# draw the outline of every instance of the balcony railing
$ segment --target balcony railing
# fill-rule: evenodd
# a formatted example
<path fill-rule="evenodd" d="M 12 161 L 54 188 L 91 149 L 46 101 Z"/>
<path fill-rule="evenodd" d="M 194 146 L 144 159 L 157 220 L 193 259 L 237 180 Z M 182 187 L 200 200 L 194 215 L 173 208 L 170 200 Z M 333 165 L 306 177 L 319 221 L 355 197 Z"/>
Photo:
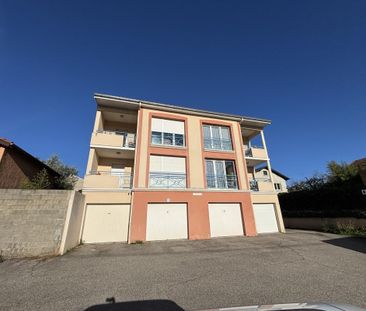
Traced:
<path fill-rule="evenodd" d="M 273 187 L 269 184 L 271 183 L 271 179 L 267 178 L 255 178 L 257 179 L 253 179 L 249 180 L 250 186 L 250 190 L 253 191 L 271 190 L 272 190 L 271 187 Z M 266 185 L 267 183 L 267 186 L 263 187 L 263 185 Z"/>
<path fill-rule="evenodd" d="M 238 188 L 237 177 L 236 175 L 218 176 L 212 175 L 207 175 L 206 177 L 207 183 L 207 187 L 209 188 L 228 189 L 236 189 Z"/>
<path fill-rule="evenodd" d="M 163 188 L 167 189 L 174 188 L 186 188 L 186 174 L 176 173 L 166 173 L 157 172 L 153 173 L 150 173 L 149 178 L 150 182 L 149 183 L 149 187 L 154 188 Z"/>
<path fill-rule="evenodd" d="M 134 133 L 130 133 L 123 131 L 114 131 L 102 130 L 98 130 L 97 129 L 96 134 L 102 134 L 111 135 L 122 136 L 122 140 L 121 147 L 126 148 L 135 148 L 136 144 L 136 134 Z"/>
<path fill-rule="evenodd" d="M 88 175 L 99 176 L 103 176 L 103 182 L 101 183 L 105 183 L 99 186 L 103 187 L 106 187 L 108 183 L 112 185 L 110 186 L 115 186 L 119 188 L 132 188 L 133 175 L 132 173 L 122 172 L 105 171 L 95 170 L 91 170 Z"/>

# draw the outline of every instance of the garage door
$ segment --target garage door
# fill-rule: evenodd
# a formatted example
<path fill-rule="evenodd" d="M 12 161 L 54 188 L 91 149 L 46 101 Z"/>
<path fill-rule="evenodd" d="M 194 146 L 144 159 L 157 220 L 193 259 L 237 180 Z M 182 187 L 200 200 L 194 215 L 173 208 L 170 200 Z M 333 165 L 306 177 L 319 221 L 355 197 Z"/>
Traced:
<path fill-rule="evenodd" d="M 176 204 L 165 203 L 161 204 L 148 204 L 147 219 L 147 223 L 146 240 L 150 241 L 155 240 L 182 239 L 186 239 L 188 237 L 187 230 L 187 208 L 186 204 Z"/>
<path fill-rule="evenodd" d="M 240 204 L 236 203 L 227 204 L 217 203 L 209 203 L 209 211 L 210 227 L 211 237 L 236 236 L 243 235 L 243 226 L 241 210 Z"/>
<path fill-rule="evenodd" d="M 101 205 L 92 205 L 87 205 L 82 240 L 86 243 L 118 242 L 127 242 L 130 210 L 130 204 L 115 205 L 111 204 Z"/>
<path fill-rule="evenodd" d="M 254 213 L 257 232 L 258 233 L 267 233 L 278 232 L 277 219 L 276 221 L 275 209 L 274 204 L 253 204 Z"/>

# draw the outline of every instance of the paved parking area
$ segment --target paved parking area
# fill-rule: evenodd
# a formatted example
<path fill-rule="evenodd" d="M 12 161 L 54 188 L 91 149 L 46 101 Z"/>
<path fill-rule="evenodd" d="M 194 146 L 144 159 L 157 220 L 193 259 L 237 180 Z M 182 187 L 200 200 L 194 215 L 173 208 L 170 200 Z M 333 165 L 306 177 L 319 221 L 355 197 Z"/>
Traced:
<path fill-rule="evenodd" d="M 242 237 L 215 239 L 204 241 L 177 241 L 146 243 L 141 245 L 110 244 L 104 245 L 83 245 L 63 256 L 44 260 L 11 260 L 0 263 L 0 310 L 111 310 L 111 305 L 105 304 L 106 299 L 117 301 L 112 310 L 132 310 L 136 309 L 165 310 L 199 309 L 248 305 L 312 301 L 347 303 L 366 308 L 366 239 L 306 231 L 293 231 L 283 234 L 277 234 L 254 237 Z"/>

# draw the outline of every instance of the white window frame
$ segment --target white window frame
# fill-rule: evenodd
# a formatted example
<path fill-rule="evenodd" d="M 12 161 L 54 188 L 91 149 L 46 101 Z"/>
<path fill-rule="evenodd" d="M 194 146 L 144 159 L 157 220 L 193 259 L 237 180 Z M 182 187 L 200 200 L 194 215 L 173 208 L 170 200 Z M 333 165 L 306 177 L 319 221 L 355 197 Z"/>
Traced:
<path fill-rule="evenodd" d="M 205 175 L 206 180 L 207 188 L 212 189 L 238 189 L 238 179 L 235 162 L 234 160 L 225 160 L 209 159 L 205 159 Z M 228 183 L 226 169 L 226 162 L 232 162 L 234 167 L 236 182 L 236 188 L 230 188 L 228 187 Z M 213 164 L 215 187 L 209 187 L 208 185 L 207 174 L 206 165 L 206 161 L 212 161 Z M 223 162 L 225 181 L 225 186 L 224 188 L 220 187 L 217 179 L 218 176 L 216 170 L 216 162 Z M 228 175 L 231 176 L 233 175 Z"/>
<path fill-rule="evenodd" d="M 168 132 L 164 132 L 164 128 L 160 133 L 159 131 L 155 131 L 151 129 L 151 137 L 150 141 L 151 145 L 160 146 L 168 146 L 173 147 L 182 148 L 186 147 L 185 127 L 186 125 L 184 120 L 173 120 L 166 118 L 154 117 L 154 115 L 151 119 L 151 120 L 156 119 L 172 121 L 179 122 L 183 123 L 184 131 L 183 129 L 183 134 L 173 133 Z M 160 143 L 153 142 L 153 132 L 156 132 L 161 134 L 161 136 Z M 168 144 L 164 143 L 164 136 L 167 134 L 172 135 L 172 144 Z M 177 145 L 176 142 L 176 135 L 182 135 L 183 144 L 181 145 Z"/>
<path fill-rule="evenodd" d="M 274 183 L 274 186 L 275 190 L 279 191 L 283 190 L 282 189 L 281 183 Z"/>
<path fill-rule="evenodd" d="M 212 150 L 229 151 L 233 151 L 233 142 L 231 134 L 231 130 L 230 126 L 223 125 L 207 124 L 203 124 L 203 127 L 208 126 L 210 131 L 210 136 L 211 137 L 207 138 L 204 136 L 205 132 L 203 129 L 203 140 L 204 149 L 207 150 Z M 220 149 L 216 148 L 214 148 L 213 141 L 213 135 L 212 131 L 213 127 L 218 127 L 219 129 L 219 136 L 221 148 Z M 223 128 L 227 128 L 229 133 L 231 148 L 232 149 L 224 149 L 223 144 L 223 140 L 226 138 L 223 138 L 222 129 Z M 209 139 L 211 142 L 211 148 L 207 148 L 205 145 L 205 139 Z"/>

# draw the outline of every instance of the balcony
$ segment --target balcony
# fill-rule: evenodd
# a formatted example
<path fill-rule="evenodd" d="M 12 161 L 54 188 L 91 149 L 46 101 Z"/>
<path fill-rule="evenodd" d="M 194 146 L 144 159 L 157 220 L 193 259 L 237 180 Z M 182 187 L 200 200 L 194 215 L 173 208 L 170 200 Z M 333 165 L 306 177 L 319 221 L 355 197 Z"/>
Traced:
<path fill-rule="evenodd" d="M 267 159 L 268 157 L 265 149 L 263 148 L 265 147 L 257 146 L 252 146 L 249 148 L 245 149 L 245 156 L 247 157 L 256 158 L 260 158 Z"/>
<path fill-rule="evenodd" d="M 92 170 L 85 176 L 84 183 L 84 188 L 107 189 L 132 189 L 133 173 L 119 173 L 108 171 L 96 171 Z"/>
<path fill-rule="evenodd" d="M 91 145 L 96 146 L 102 146 L 107 148 L 109 147 L 130 150 L 134 150 L 136 143 L 136 134 L 122 131 L 98 130 L 92 134 Z"/>
<path fill-rule="evenodd" d="M 150 188 L 154 188 L 173 189 L 186 188 L 186 174 L 176 173 L 162 173 L 158 172 L 160 173 L 150 173 L 149 178 L 149 186 Z"/>
<path fill-rule="evenodd" d="M 248 182 L 250 182 L 250 190 L 253 191 L 258 192 L 265 191 L 263 192 L 273 191 L 273 187 L 272 184 L 271 179 L 267 178 L 255 178 L 257 179 L 252 179 Z"/>
<path fill-rule="evenodd" d="M 266 150 L 265 151 L 264 147 L 258 146 L 253 146 L 253 145 L 249 147 L 248 146 L 244 146 L 244 151 L 248 166 L 256 166 L 266 161 L 267 161 L 268 157 Z"/>
<path fill-rule="evenodd" d="M 209 188 L 222 189 L 238 189 L 237 176 L 235 175 L 218 176 L 212 175 L 208 175 L 206 176 L 207 184 L 208 189 Z"/>

